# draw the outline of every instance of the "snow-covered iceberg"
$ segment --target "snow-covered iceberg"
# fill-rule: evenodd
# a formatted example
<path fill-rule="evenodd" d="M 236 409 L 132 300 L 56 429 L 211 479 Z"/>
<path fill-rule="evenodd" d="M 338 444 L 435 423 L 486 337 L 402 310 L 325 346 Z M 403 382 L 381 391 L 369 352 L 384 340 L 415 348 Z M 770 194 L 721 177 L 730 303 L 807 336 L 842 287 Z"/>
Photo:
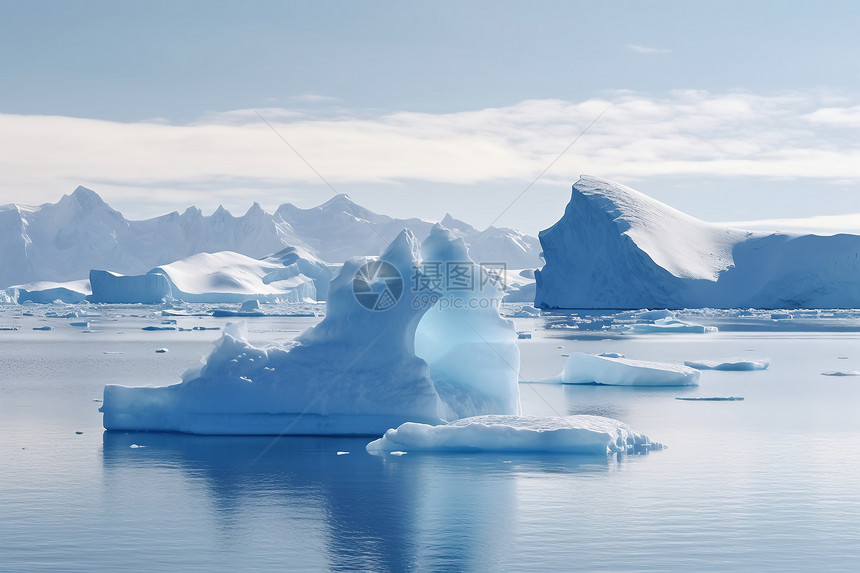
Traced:
<path fill-rule="evenodd" d="M 697 385 L 700 377 L 700 371 L 687 366 L 673 364 L 594 355 L 576 352 L 569 356 L 560 378 L 561 382 L 567 384 L 592 384 L 638 386 L 682 386 Z"/>
<path fill-rule="evenodd" d="M 249 343 L 239 327 L 227 328 L 204 364 L 185 373 L 180 384 L 158 388 L 105 386 L 103 407 L 104 425 L 107 430 L 146 430 L 212 434 L 380 434 L 407 421 L 435 424 L 463 416 L 519 413 L 518 373 L 519 355 L 513 324 L 498 317 L 497 304 L 504 293 L 490 281 L 472 290 L 449 290 L 426 274 L 422 265 L 456 264 L 478 276 L 482 270 L 468 261 L 465 244 L 437 225 L 422 247 L 410 231 L 403 231 L 377 260 L 352 259 L 331 282 L 325 320 L 301 335 L 293 347 L 256 348 Z"/>
<path fill-rule="evenodd" d="M 633 454 L 662 449 L 662 445 L 651 441 L 647 436 L 637 433 L 619 421 L 601 416 L 581 415 L 562 417 L 515 416 L 497 416 L 489 415 L 461 419 L 447 424 L 434 426 L 411 422 L 387 431 L 383 437 L 368 444 L 366 448 L 369 453 L 380 455 L 396 452 L 437 451 L 464 452 L 549 452 L 585 455 L 606 455 L 612 453 Z"/>
<path fill-rule="evenodd" d="M 327 265 L 309 253 L 297 247 L 290 247 L 262 259 L 255 259 L 235 252 L 199 253 L 178 261 L 155 268 L 143 275 L 124 276 L 114 272 L 94 270 L 89 273 L 92 290 L 90 301 L 112 303 L 138 303 L 151 304 L 170 299 L 199 303 L 217 303 L 240 302 L 252 299 L 268 302 L 299 302 L 324 297 L 332 272 Z"/>
<path fill-rule="evenodd" d="M 90 281 L 82 280 L 62 282 L 42 281 L 20 285 L 14 285 L 4 290 L 10 302 L 16 302 L 20 304 L 27 302 L 31 302 L 43 304 L 48 304 L 58 301 L 69 304 L 76 304 L 85 300 L 91 293 Z"/>
<path fill-rule="evenodd" d="M 552 308 L 796 308 L 860 308 L 860 235 L 823 236 L 752 232 L 707 223 L 676 210 L 626 186 L 585 175 L 573 186 L 571 199 L 561 220 L 539 235 L 546 264 L 536 274 L 536 306 Z"/>

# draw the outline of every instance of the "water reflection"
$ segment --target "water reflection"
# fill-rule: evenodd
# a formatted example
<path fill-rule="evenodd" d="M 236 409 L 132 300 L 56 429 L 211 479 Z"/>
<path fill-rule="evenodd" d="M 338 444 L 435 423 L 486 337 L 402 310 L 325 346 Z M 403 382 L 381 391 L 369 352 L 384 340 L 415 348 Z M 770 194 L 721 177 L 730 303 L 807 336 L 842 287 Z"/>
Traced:
<path fill-rule="evenodd" d="M 201 489 L 213 506 L 215 526 L 229 536 L 244 538 L 254 533 L 242 530 L 255 526 L 245 514 L 274 510 L 280 518 L 269 522 L 269 527 L 281 528 L 283 537 L 299 526 L 305 534 L 318 528 L 317 541 L 283 554 L 295 565 L 325 562 L 328 569 L 389 571 L 420 570 L 473 570 L 490 568 L 503 557 L 515 531 L 518 512 L 518 481 L 539 475 L 606 472 L 617 465 L 604 459 L 557 455 L 506 455 L 484 454 L 372 456 L 363 451 L 368 438 L 284 437 L 273 442 L 271 437 L 219 437 L 150 433 L 107 433 L 103 435 L 105 479 L 140 480 L 158 479 L 159 472 L 170 472 L 188 487 Z M 310 555 L 320 546 L 325 556 Z M 350 451 L 349 455 L 337 455 L 337 451 Z"/>

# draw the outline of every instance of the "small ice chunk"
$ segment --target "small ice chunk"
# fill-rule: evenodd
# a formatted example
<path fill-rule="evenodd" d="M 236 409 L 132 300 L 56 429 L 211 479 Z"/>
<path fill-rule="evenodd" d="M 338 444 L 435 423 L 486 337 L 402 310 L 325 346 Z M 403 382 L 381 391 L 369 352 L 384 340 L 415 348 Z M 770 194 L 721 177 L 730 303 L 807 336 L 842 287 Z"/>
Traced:
<path fill-rule="evenodd" d="M 89 327 L 89 323 L 85 321 L 78 321 L 74 322 L 70 322 L 69 325 L 75 327 L 87 328 Z"/>
<path fill-rule="evenodd" d="M 646 436 L 635 432 L 619 421 L 601 416 L 583 415 L 560 417 L 497 415 L 488 415 L 465 418 L 443 425 L 431 425 L 407 422 L 395 429 L 389 429 L 383 437 L 368 444 L 366 448 L 369 453 L 377 455 L 404 453 L 410 451 L 490 452 L 552 452 L 591 455 L 640 453 L 664 448 L 661 444 L 653 442 Z"/>
<path fill-rule="evenodd" d="M 598 356 L 608 358 L 625 358 L 625 355 L 619 353 L 613 352 L 603 352 L 599 354 L 598 355 Z"/>
<path fill-rule="evenodd" d="M 405 451 L 396 450 L 394 451 L 389 452 L 390 455 L 398 456 L 402 456 L 407 454 L 407 452 Z"/>
<path fill-rule="evenodd" d="M 136 444 L 131 444 L 129 447 L 133 449 L 141 448 L 145 448 L 147 446 L 144 446 Z"/>
<path fill-rule="evenodd" d="M 848 376 L 860 376 L 860 371 L 830 371 L 826 372 L 823 372 L 822 375 L 829 376 L 839 377 Z"/>
<path fill-rule="evenodd" d="M 726 359 L 728 360 L 713 360 L 691 361 L 685 361 L 685 365 L 700 370 L 742 371 L 764 370 L 769 367 L 769 362 L 765 360 Z"/>
<path fill-rule="evenodd" d="M 697 385 L 700 377 L 700 371 L 683 365 L 599 356 L 582 353 L 572 353 L 568 359 L 560 378 L 563 384 L 595 384 L 641 386 L 678 386 Z"/>
<path fill-rule="evenodd" d="M 175 331 L 177 327 L 173 326 L 161 326 L 149 325 L 151 326 L 142 327 L 141 330 L 146 331 Z"/>
<path fill-rule="evenodd" d="M 532 336 L 531 332 L 522 331 L 518 331 L 517 334 L 518 339 L 530 339 L 533 337 Z"/>
<path fill-rule="evenodd" d="M 154 351 L 157 353 L 167 353 L 169 349 L 165 348 L 159 348 Z"/>
<path fill-rule="evenodd" d="M 81 435 L 84 433 L 81 431 L 76 431 L 75 434 L 77 435 Z"/>
<path fill-rule="evenodd" d="M 48 331 L 52 330 L 52 327 L 48 325 L 44 325 L 46 326 L 35 327 L 34 326 L 32 330 L 37 331 Z"/>
<path fill-rule="evenodd" d="M 348 451 L 338 451 L 336 454 L 339 456 L 343 455 L 347 455 L 351 453 Z"/>
<path fill-rule="evenodd" d="M 676 400 L 691 401 L 743 401 L 744 397 L 731 396 L 727 397 L 676 397 Z"/>

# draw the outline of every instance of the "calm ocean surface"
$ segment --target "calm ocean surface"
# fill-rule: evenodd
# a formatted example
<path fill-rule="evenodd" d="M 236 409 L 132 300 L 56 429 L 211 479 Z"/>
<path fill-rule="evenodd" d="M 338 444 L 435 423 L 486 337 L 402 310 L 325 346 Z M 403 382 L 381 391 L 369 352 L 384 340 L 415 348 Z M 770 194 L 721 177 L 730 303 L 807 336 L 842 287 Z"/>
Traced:
<path fill-rule="evenodd" d="M 19 325 L 18 331 L 0 331 L 0 571 L 354 571 L 636 571 L 857 571 L 860 561 L 860 377 L 823 377 L 823 371 L 860 370 L 860 320 L 845 322 L 838 332 L 816 327 L 761 332 L 724 329 L 715 334 L 660 335 L 573 340 L 544 328 L 542 319 L 516 319 L 518 330 L 535 330 L 533 339 L 521 341 L 523 380 L 540 380 L 559 373 L 568 352 L 621 352 L 631 358 L 676 362 L 734 357 L 770 360 L 769 370 L 756 372 L 704 372 L 698 389 L 625 388 L 520 384 L 525 414 L 591 414 L 611 416 L 669 446 L 667 450 L 620 460 L 559 455 L 429 454 L 377 457 L 364 453 L 367 438 L 253 438 L 103 433 L 98 401 L 105 383 L 136 385 L 171 383 L 209 351 L 218 331 L 142 332 L 140 327 L 161 322 L 160 315 L 126 309 L 90 321 L 89 333 L 68 324 L 72 319 L 21 317 L 21 307 L 0 310 L 0 326 Z M 318 318 L 261 318 L 248 320 L 251 342 L 287 341 Z M 179 326 L 222 326 L 227 319 L 182 317 Z M 744 396 L 737 402 L 678 401 L 680 396 Z M 55 327 L 52 331 L 32 331 L 45 323 Z"/>

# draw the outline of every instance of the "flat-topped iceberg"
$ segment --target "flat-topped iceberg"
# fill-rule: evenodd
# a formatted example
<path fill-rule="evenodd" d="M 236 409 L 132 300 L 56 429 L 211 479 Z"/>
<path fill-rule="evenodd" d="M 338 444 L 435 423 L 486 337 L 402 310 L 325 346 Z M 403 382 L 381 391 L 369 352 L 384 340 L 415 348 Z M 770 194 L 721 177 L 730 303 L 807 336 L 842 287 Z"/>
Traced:
<path fill-rule="evenodd" d="M 815 236 L 743 231 L 698 220 L 626 186 L 585 175 L 573 186 L 571 198 L 562 219 L 539 235 L 546 264 L 536 274 L 536 307 L 577 309 L 690 308 L 860 308 L 860 235 Z"/>
<path fill-rule="evenodd" d="M 594 355 L 576 352 L 569 356 L 560 378 L 561 382 L 567 384 L 591 384 L 637 386 L 682 386 L 697 385 L 700 377 L 699 370 L 686 366 L 673 364 Z"/>
<path fill-rule="evenodd" d="M 713 360 L 685 361 L 685 365 L 698 370 L 742 371 L 766 370 L 769 366 L 769 361 L 763 360 L 726 359 L 724 360 Z"/>
<path fill-rule="evenodd" d="M 410 422 L 385 432 L 384 436 L 368 444 L 365 449 L 372 454 L 382 455 L 394 452 L 444 451 L 451 452 L 547 452 L 605 456 L 611 453 L 633 454 L 662 449 L 662 445 L 651 441 L 647 436 L 636 433 L 626 425 L 614 419 L 599 416 L 583 415 L 558 417 L 486 415 L 461 419 L 444 425 L 430 425 Z"/>
<path fill-rule="evenodd" d="M 180 384 L 152 389 L 106 385 L 102 410 L 107 430 L 145 430 L 213 434 L 380 434 L 407 421 L 436 424 L 464 416 L 519 413 L 519 356 L 513 324 L 498 317 L 498 300 L 504 295 L 499 285 L 483 278 L 482 269 L 469 261 L 465 244 L 438 225 L 421 246 L 410 231 L 403 231 L 378 259 L 352 259 L 330 283 L 326 319 L 300 336 L 292 347 L 258 348 L 249 343 L 240 327 L 227 328 L 205 363 L 184 373 Z M 449 262 L 477 280 L 473 289 L 453 290 L 426 272 Z"/>

